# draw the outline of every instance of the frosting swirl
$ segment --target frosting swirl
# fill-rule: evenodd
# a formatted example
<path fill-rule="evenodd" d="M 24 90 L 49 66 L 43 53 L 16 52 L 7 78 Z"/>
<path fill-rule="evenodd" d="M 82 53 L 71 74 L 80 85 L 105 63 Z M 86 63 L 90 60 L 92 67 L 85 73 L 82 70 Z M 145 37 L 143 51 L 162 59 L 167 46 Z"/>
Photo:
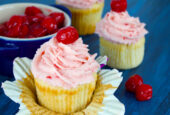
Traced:
<path fill-rule="evenodd" d="M 98 3 L 105 1 L 103 0 L 56 0 L 57 3 L 67 5 L 73 7 L 82 9 L 91 8 L 95 3 L 100 2 Z"/>
<path fill-rule="evenodd" d="M 62 87 L 66 89 L 73 88 L 80 84 L 90 83 L 90 82 L 94 80 L 93 73 L 97 72 L 98 67 L 99 69 L 99 65 L 95 60 L 96 54 L 92 55 L 91 56 L 88 52 L 88 45 L 83 44 L 83 42 L 81 38 L 80 38 L 75 42 L 71 44 L 67 45 L 66 45 L 62 43 L 58 43 L 56 39 L 52 38 L 51 40 L 42 45 L 40 49 L 38 49 L 34 58 L 32 62 L 31 69 L 34 76 L 54 86 L 57 86 Z"/>
<path fill-rule="evenodd" d="M 102 21 L 98 23 L 96 27 L 96 33 L 98 34 L 105 39 L 110 41 L 113 42 L 125 44 L 130 44 L 135 43 L 140 39 L 144 37 L 144 35 L 148 33 L 148 31 L 144 28 L 145 26 L 145 24 L 140 22 L 139 19 L 140 18 L 131 17 L 128 13 L 127 11 L 119 13 L 112 11 L 110 12 L 108 12 L 104 18 L 104 19 L 100 20 Z"/>

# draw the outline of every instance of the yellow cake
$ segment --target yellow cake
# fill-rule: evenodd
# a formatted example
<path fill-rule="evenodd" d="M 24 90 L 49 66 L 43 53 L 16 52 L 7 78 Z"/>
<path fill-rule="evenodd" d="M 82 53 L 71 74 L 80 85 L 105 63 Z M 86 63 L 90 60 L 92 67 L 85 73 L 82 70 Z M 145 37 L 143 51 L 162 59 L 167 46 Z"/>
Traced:
<path fill-rule="evenodd" d="M 38 100 L 39 104 L 53 111 L 55 111 L 59 113 L 69 114 L 70 113 L 77 112 L 83 109 L 90 103 L 92 95 L 96 85 L 97 76 L 95 73 L 94 78 L 95 79 L 93 82 L 80 85 L 75 88 L 67 89 L 61 88 L 63 87 L 55 87 L 47 84 L 41 80 L 36 78 L 35 79 L 35 83 Z"/>
<path fill-rule="evenodd" d="M 20 105 L 20 108 L 17 114 L 26 115 L 68 115 L 68 114 L 61 113 L 50 110 L 51 108 L 55 108 L 57 106 L 61 109 L 64 105 L 62 104 L 66 103 L 67 107 L 71 108 L 75 107 L 75 105 L 79 105 L 83 101 L 81 97 L 88 98 L 90 94 L 86 96 L 87 89 L 91 93 L 90 89 L 94 90 L 88 87 L 87 88 L 88 83 L 85 87 L 85 84 L 77 87 L 76 86 L 75 91 L 72 89 L 66 91 L 66 90 L 61 87 L 54 87 L 54 89 L 51 88 L 54 86 L 49 85 L 41 79 L 35 78 L 32 74 L 30 70 L 31 69 L 30 67 L 32 60 L 31 60 L 27 58 L 16 58 L 14 61 L 14 69 L 15 81 L 5 81 L 5 82 L 1 84 L 5 94 L 12 100 Z M 107 115 L 109 110 L 109 114 L 113 115 L 114 114 L 119 114 L 123 115 L 125 111 L 125 108 L 123 104 L 113 95 L 114 93 L 117 89 L 121 82 L 123 78 L 122 73 L 116 70 L 117 69 L 109 70 L 104 69 L 102 70 L 100 69 L 97 73 L 97 81 L 94 92 L 90 100 L 90 101 L 85 108 L 77 112 L 74 112 L 70 114 L 69 115 L 99 115 L 97 114 Z M 103 64 L 107 61 L 106 57 L 99 57 L 96 59 L 98 63 Z M 79 96 L 74 98 L 73 99 L 73 96 L 71 101 L 69 100 L 71 95 L 77 95 L 74 93 L 79 93 L 77 92 L 82 92 Z M 42 104 L 43 102 L 47 107 L 47 104 L 52 107 L 49 109 Z M 78 104 L 76 103 L 74 106 L 73 101 L 77 99 L 78 100 Z M 64 97 L 64 93 L 67 98 L 64 100 L 59 101 Z M 43 101 L 41 102 L 37 100 L 43 99 Z M 54 100 L 58 98 L 60 98 L 59 100 Z M 71 103 L 73 106 L 69 107 Z M 56 101 L 60 102 L 56 104 Z M 46 89 L 44 89 L 48 87 L 50 88 Z M 37 94 L 36 95 L 36 91 L 37 89 Z M 59 88 L 59 90 L 57 89 L 55 88 Z M 39 89 L 42 91 L 38 91 Z M 59 97 L 59 95 L 63 96 Z M 84 87 L 85 89 L 81 88 Z M 72 110 L 67 110 L 70 111 Z"/>
<path fill-rule="evenodd" d="M 148 33 L 146 29 L 145 31 L 145 24 L 140 22 L 138 18 L 132 17 L 129 15 L 127 11 L 121 12 L 109 11 L 105 16 L 97 25 L 96 29 L 96 33 L 100 36 L 100 55 L 102 56 L 106 55 L 108 58 L 109 59 L 108 64 L 111 67 L 119 69 L 129 69 L 134 68 L 138 66 L 142 63 L 144 55 L 145 39 L 144 35 Z"/>
<path fill-rule="evenodd" d="M 103 9 L 104 5 L 104 2 L 98 2 L 94 3 L 90 8 L 82 8 L 72 7 L 71 5 L 65 4 L 61 4 L 65 6 L 71 11 L 72 15 L 72 24 L 78 31 L 80 35 L 93 34 L 95 31 L 96 25 L 101 19 Z M 57 0 L 57 4 L 60 4 L 60 2 L 58 2 L 62 0 Z"/>
<path fill-rule="evenodd" d="M 122 44 L 112 43 L 108 41 L 101 37 L 100 40 L 100 55 L 107 55 L 109 57 L 108 64 L 111 67 L 121 69 L 127 69 L 134 68 L 141 64 L 142 61 L 144 56 L 144 50 L 145 38 L 140 39 L 137 43 L 130 45 L 126 44 Z"/>
<path fill-rule="evenodd" d="M 64 114 L 68 114 L 76 112 L 86 108 L 85 107 L 90 103 L 94 91 L 96 86 L 97 76 L 97 72 L 100 66 L 96 60 L 95 61 L 96 54 L 92 55 L 88 54 L 88 46 L 84 44 L 81 38 L 78 38 L 78 33 L 76 29 L 72 27 L 65 27 L 67 28 L 60 29 L 55 37 L 50 40 L 42 45 L 37 51 L 33 59 L 31 66 L 31 70 L 33 74 L 34 78 L 37 96 L 39 104 L 49 109 L 58 113 Z M 66 39 L 62 36 L 67 35 Z M 63 40 L 65 41 L 60 41 Z"/>

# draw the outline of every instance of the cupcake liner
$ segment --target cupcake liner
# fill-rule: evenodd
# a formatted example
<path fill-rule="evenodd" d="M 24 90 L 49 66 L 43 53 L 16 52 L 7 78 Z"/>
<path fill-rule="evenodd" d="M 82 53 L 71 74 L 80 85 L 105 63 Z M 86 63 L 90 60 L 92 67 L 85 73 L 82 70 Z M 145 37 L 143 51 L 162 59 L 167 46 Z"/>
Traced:
<path fill-rule="evenodd" d="M 19 111 L 16 115 L 28 115 L 33 114 L 40 115 L 38 114 L 49 115 L 57 115 L 62 115 L 64 114 L 57 113 L 39 105 L 37 99 L 35 86 L 34 81 L 30 68 L 31 60 L 27 58 L 16 58 L 14 61 L 14 75 L 16 80 L 12 82 L 10 81 L 6 81 L 2 84 L 2 88 L 3 88 L 6 95 L 15 102 L 20 104 Z M 125 110 L 125 108 L 123 104 L 113 95 L 116 90 L 120 84 L 123 78 L 121 77 L 122 73 L 121 73 L 115 69 L 111 70 L 105 69 L 98 71 L 98 79 L 96 84 L 96 88 L 90 103 L 87 106 L 87 107 L 80 111 L 79 112 L 71 113 L 71 115 L 85 115 L 83 114 L 90 115 L 107 115 L 120 114 L 118 115 L 124 114 Z M 107 57 L 100 57 L 96 59 L 100 64 L 105 64 L 107 61 Z"/>
<path fill-rule="evenodd" d="M 138 66 L 142 63 L 144 55 L 144 50 L 145 38 L 140 39 L 137 43 L 129 45 L 127 44 L 121 44 L 113 43 L 101 37 L 100 40 L 100 55 L 104 55 L 108 56 L 109 60 L 108 62 L 108 66 L 119 69 L 129 69 L 134 68 Z"/>
<path fill-rule="evenodd" d="M 78 31 L 80 35 L 93 34 L 95 31 L 96 27 L 96 23 L 97 23 L 101 20 L 102 10 L 103 12 L 104 3 L 102 2 L 103 3 L 98 3 L 94 4 L 92 8 L 84 9 L 74 8 L 69 6 L 65 6 L 71 11 L 72 15 L 72 24 Z"/>
<path fill-rule="evenodd" d="M 61 87 L 54 87 L 47 84 L 41 80 L 36 78 L 34 79 L 35 83 L 38 100 L 39 104 L 43 105 L 43 106 L 55 111 L 60 112 L 67 114 L 71 113 L 75 111 L 79 111 L 86 107 L 86 106 L 91 100 L 91 98 L 95 89 L 97 78 L 97 74 L 94 74 L 94 78 L 95 80 L 93 82 L 80 85 L 77 86 L 77 87 L 69 89 L 65 89 Z"/>

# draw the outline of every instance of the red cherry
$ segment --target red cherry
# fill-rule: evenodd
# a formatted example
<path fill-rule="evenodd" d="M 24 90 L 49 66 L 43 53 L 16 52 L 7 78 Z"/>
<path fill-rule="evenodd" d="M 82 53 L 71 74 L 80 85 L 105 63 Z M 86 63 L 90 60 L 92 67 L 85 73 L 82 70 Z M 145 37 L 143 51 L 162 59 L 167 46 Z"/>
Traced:
<path fill-rule="evenodd" d="M 29 21 L 27 17 L 28 16 L 22 16 L 22 25 L 26 25 L 24 24 L 29 25 Z"/>
<path fill-rule="evenodd" d="M 6 22 L 2 24 L 0 24 L 0 36 L 6 36 L 8 29 L 6 25 Z"/>
<path fill-rule="evenodd" d="M 41 37 L 47 35 L 47 29 L 43 28 L 41 25 L 37 24 L 34 24 L 30 26 L 30 30 L 31 30 L 30 34 L 31 38 L 32 36 L 37 37 Z"/>
<path fill-rule="evenodd" d="M 42 10 L 34 6 L 30 6 L 25 9 L 25 14 L 28 16 L 35 16 L 37 14 L 41 13 L 42 14 L 44 12 L 40 11 Z"/>
<path fill-rule="evenodd" d="M 130 91 L 131 92 L 135 92 L 137 87 L 143 84 L 143 81 L 142 77 L 136 74 L 136 75 L 131 76 L 126 82 L 125 84 L 126 90 Z"/>
<path fill-rule="evenodd" d="M 52 32 L 48 34 L 53 34 L 58 32 L 58 28 L 57 28 Z"/>
<path fill-rule="evenodd" d="M 75 42 L 79 37 L 78 31 L 73 27 L 69 26 L 71 27 L 66 27 L 59 30 L 56 36 L 57 41 L 60 42 L 64 43 L 65 44 L 69 44 Z"/>
<path fill-rule="evenodd" d="M 13 15 L 7 23 L 8 30 L 9 29 L 10 29 L 16 26 L 18 27 L 22 25 L 23 21 L 23 16 L 14 15 L 14 17 Z"/>
<path fill-rule="evenodd" d="M 111 3 L 111 7 L 112 11 L 119 12 L 117 13 L 122 12 L 126 11 L 127 5 L 127 0 L 112 0 Z"/>
<path fill-rule="evenodd" d="M 22 26 L 16 26 L 14 27 L 9 29 L 9 30 L 7 34 L 8 37 L 18 37 L 19 36 L 20 28 Z"/>
<path fill-rule="evenodd" d="M 32 35 L 29 35 L 25 36 L 25 38 L 34 38 L 36 37 Z"/>
<path fill-rule="evenodd" d="M 64 13 L 56 12 L 54 12 L 49 15 L 49 16 L 56 20 L 57 24 L 57 25 L 59 28 L 63 27 L 65 19 Z"/>
<path fill-rule="evenodd" d="M 139 101 L 144 101 L 148 100 L 152 98 L 152 87 L 151 86 L 146 84 L 141 84 L 143 85 L 138 86 L 136 92 L 136 99 Z"/>
<path fill-rule="evenodd" d="M 45 17 L 45 15 L 43 14 L 37 14 L 34 16 L 28 16 L 28 20 L 30 24 L 36 23 L 40 23 Z"/>
<path fill-rule="evenodd" d="M 55 20 L 53 18 L 49 17 L 45 17 L 42 22 L 41 25 L 43 27 L 47 29 L 49 33 L 51 33 L 57 29 L 57 25 Z"/>
<path fill-rule="evenodd" d="M 23 38 L 27 35 L 29 31 L 29 27 L 26 25 L 25 25 L 21 26 L 21 27 L 19 35 L 19 38 Z"/>

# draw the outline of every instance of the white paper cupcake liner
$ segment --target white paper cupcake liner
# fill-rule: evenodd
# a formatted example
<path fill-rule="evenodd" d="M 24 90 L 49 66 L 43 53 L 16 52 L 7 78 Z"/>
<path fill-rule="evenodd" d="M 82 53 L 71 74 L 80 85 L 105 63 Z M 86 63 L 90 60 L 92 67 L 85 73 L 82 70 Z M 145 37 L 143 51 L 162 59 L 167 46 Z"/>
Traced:
<path fill-rule="evenodd" d="M 107 69 L 100 69 L 98 72 L 99 79 L 95 90 L 92 101 L 84 110 L 82 110 L 82 113 L 88 113 L 88 115 L 92 115 L 96 114 L 101 115 L 123 115 L 125 112 L 125 108 L 123 104 L 113 95 L 115 91 L 116 91 L 122 80 L 122 73 L 115 69 L 111 70 Z M 33 102 L 36 107 L 37 111 L 42 110 L 49 114 L 54 112 L 47 109 L 41 106 L 36 103 L 36 95 L 33 77 L 30 68 L 31 64 L 31 60 L 27 58 L 16 58 L 14 61 L 14 65 L 13 70 L 15 78 L 15 81 L 11 82 L 12 81 L 6 81 L 2 84 L 2 88 L 3 88 L 6 95 L 15 102 L 20 104 L 19 111 L 16 115 L 26 115 L 35 114 L 30 111 L 30 110 L 24 102 L 23 104 L 23 98 L 22 100 L 21 95 L 25 95 L 26 99 L 25 101 L 29 101 Z M 106 65 L 107 61 L 107 57 L 103 57 L 99 57 L 95 60 L 97 60 L 99 64 Z M 101 100 L 101 94 L 104 93 L 103 99 Z M 81 112 L 78 112 L 74 115 L 79 115 Z M 109 88 L 103 87 L 104 86 L 109 86 Z M 103 101 L 101 102 L 97 102 L 99 101 Z"/>

